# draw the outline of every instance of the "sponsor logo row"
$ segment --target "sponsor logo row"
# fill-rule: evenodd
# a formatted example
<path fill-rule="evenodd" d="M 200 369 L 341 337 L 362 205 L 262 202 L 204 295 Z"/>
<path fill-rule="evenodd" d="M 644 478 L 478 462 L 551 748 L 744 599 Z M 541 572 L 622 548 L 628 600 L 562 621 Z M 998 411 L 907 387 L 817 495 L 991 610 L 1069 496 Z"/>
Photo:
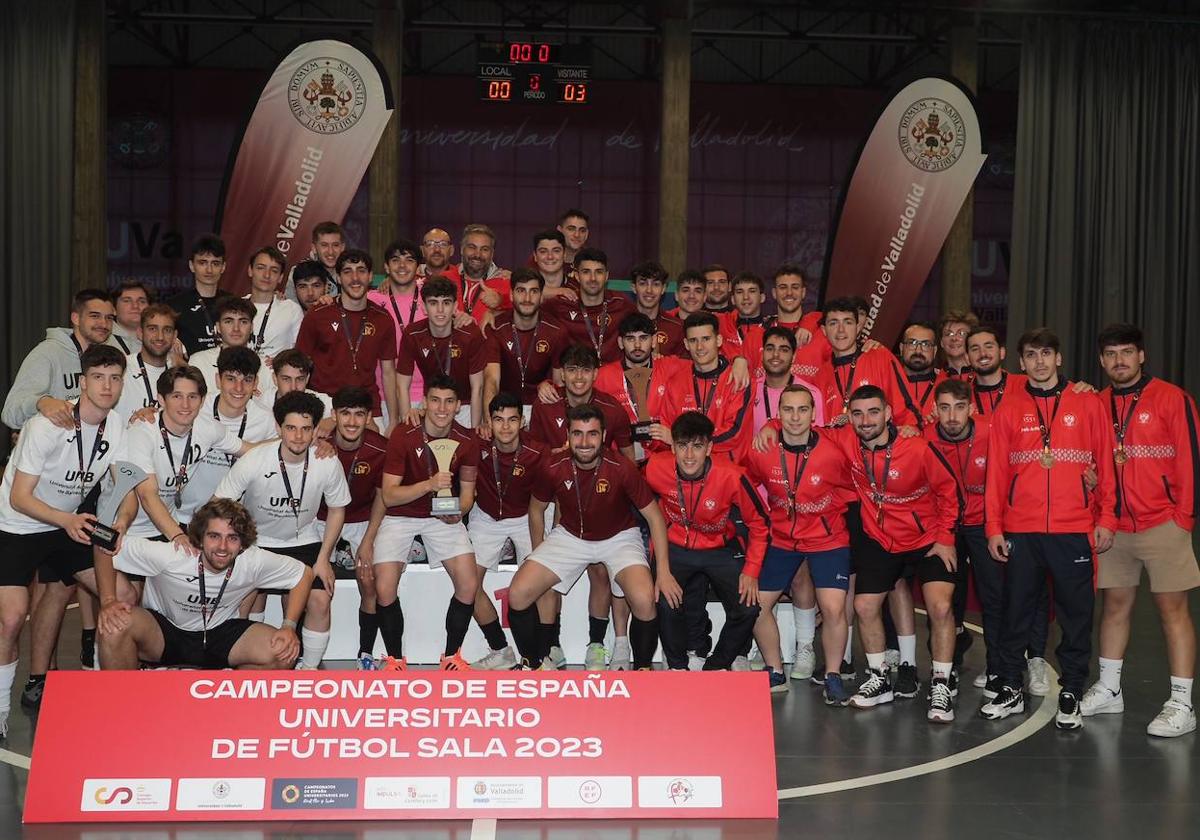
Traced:
<path fill-rule="evenodd" d="M 722 806 L 722 780 L 720 776 L 551 776 L 544 779 L 537 776 L 478 777 L 434 777 L 300 778 L 271 780 L 269 807 L 274 810 L 299 809 L 357 809 L 360 784 L 363 790 L 361 801 L 364 810 L 543 808 L 558 808 L 633 808 L 635 804 L 641 808 L 713 808 Z M 183 778 L 178 781 L 174 805 L 176 811 L 263 811 L 267 806 L 267 780 L 263 778 Z M 173 779 L 85 779 L 80 810 L 87 812 L 122 811 L 171 811 Z"/>

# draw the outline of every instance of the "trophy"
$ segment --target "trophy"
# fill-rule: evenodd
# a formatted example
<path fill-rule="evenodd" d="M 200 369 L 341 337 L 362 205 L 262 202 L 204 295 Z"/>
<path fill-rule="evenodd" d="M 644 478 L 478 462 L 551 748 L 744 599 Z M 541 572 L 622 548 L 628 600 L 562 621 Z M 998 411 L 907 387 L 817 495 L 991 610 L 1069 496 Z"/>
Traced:
<path fill-rule="evenodd" d="M 641 443 L 648 443 L 652 440 L 650 429 L 651 426 L 660 422 L 659 417 L 653 417 L 644 421 L 639 421 L 632 424 L 632 440 Z"/>
<path fill-rule="evenodd" d="M 459 446 L 459 442 L 448 438 L 439 438 L 429 442 L 428 446 L 439 472 L 449 472 L 454 454 Z M 439 491 L 433 496 L 431 512 L 433 516 L 456 516 L 462 514 L 459 497 L 453 495 L 452 490 L 448 488 Z"/>
<path fill-rule="evenodd" d="M 112 470 L 106 471 L 96 485 L 99 491 L 96 506 L 96 520 L 91 536 L 92 545 L 111 551 L 115 550 L 119 535 L 112 525 L 116 518 L 120 507 L 127 494 L 147 477 L 143 470 L 128 461 L 119 461 L 114 464 Z"/>

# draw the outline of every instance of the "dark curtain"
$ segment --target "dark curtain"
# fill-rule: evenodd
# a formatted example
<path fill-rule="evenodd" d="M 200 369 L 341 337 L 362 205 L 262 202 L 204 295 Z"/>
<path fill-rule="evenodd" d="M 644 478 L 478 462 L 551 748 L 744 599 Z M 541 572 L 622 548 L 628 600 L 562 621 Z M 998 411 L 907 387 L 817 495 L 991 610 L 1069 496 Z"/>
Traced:
<path fill-rule="evenodd" d="M 1017 369 L 1015 342 L 1024 328 L 1042 324 L 1056 329 L 1063 341 L 1064 366 L 1069 375 L 1103 385 L 1094 341 L 1099 328 L 1113 321 L 1132 321 L 1146 332 L 1147 369 L 1200 393 L 1200 172 L 1200 26 L 1175 27 L 1047 19 L 1026 25 L 1021 61 L 1008 340 L 1011 368 Z"/>

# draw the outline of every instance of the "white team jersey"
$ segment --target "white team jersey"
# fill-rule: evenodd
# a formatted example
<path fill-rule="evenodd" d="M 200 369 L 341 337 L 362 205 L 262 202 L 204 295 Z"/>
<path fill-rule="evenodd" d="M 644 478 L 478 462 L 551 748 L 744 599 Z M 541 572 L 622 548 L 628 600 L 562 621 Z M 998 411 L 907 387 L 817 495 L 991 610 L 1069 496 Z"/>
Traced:
<path fill-rule="evenodd" d="M 276 298 L 269 304 L 254 303 L 256 313 L 253 323 L 253 328 L 249 346 L 263 358 L 272 357 L 282 351 L 293 347 L 304 315 L 303 309 L 293 300 Z M 264 332 L 261 326 L 265 315 L 267 324 Z M 261 333 L 263 337 L 261 345 L 257 342 Z M 269 374 L 270 370 L 264 367 L 264 373 Z M 269 306 L 271 311 L 266 315 Z"/>
<path fill-rule="evenodd" d="M 186 363 L 199 369 L 203 375 L 207 386 L 207 396 L 217 393 L 219 389 L 218 385 L 219 375 L 217 364 L 217 359 L 222 348 L 217 346 L 192 354 Z"/>
<path fill-rule="evenodd" d="M 12 483 L 17 471 L 39 477 L 33 496 L 59 511 L 74 512 L 107 468 L 124 455 L 125 422 L 117 413 L 110 411 L 104 424 L 104 436 L 97 442 L 97 426 L 81 424 L 82 468 L 80 464 L 80 446 L 74 430 L 57 427 L 39 413 L 25 423 L 0 487 L 0 530 L 17 534 L 41 533 L 55 530 L 55 526 L 17 512 L 11 505 Z"/>
<path fill-rule="evenodd" d="M 302 546 L 322 541 L 315 522 L 322 500 L 331 508 L 344 507 L 352 501 L 343 468 L 337 457 L 317 458 L 315 447 L 308 450 L 308 473 L 305 481 L 303 462 L 286 466 L 291 492 L 300 498 L 298 506 L 289 505 L 289 493 L 280 472 L 279 452 L 282 444 L 267 444 L 256 448 L 238 460 L 216 489 L 214 496 L 242 501 L 253 517 L 258 528 L 258 544 L 266 548 Z"/>
<path fill-rule="evenodd" d="M 170 446 L 169 456 L 159 423 L 137 421 L 126 431 L 126 453 L 129 461 L 156 478 L 159 498 L 175 520 L 181 523 L 188 523 L 195 510 L 211 498 L 211 494 L 192 486 L 191 480 L 198 470 L 204 456 L 212 452 L 237 456 L 243 443 L 232 431 L 203 413 L 195 418 L 190 434 L 179 436 L 167 432 L 166 438 Z M 127 532 L 134 536 L 155 536 L 159 531 L 142 507 Z M 179 497 L 180 505 L 176 506 L 176 492 L 181 470 L 186 477 Z M 189 436 L 191 440 L 190 452 L 187 447 Z"/>
<path fill-rule="evenodd" d="M 246 409 L 240 417 L 227 418 L 215 410 L 215 397 L 210 397 L 203 410 L 206 416 L 215 420 L 246 443 L 257 443 L 277 438 L 277 432 L 273 416 L 252 399 L 247 402 Z M 189 489 L 194 490 L 197 496 L 207 501 L 213 496 L 217 487 L 239 457 L 211 449 L 202 459 L 190 481 Z"/>
<path fill-rule="evenodd" d="M 126 422 L 134 412 L 143 408 L 158 405 L 157 381 L 166 368 L 144 363 L 145 375 L 138 363 L 137 353 L 131 353 L 126 358 L 126 365 L 122 393 L 115 410 Z"/>
<path fill-rule="evenodd" d="M 204 626 L 200 603 L 200 568 L 204 571 L 205 598 L 209 604 L 208 629 L 238 616 L 239 605 L 244 597 L 258 589 L 292 589 L 303 576 L 304 563 L 251 545 L 236 558 L 227 586 L 218 603 L 214 604 L 227 572 L 217 573 L 201 566 L 197 557 L 170 543 L 156 542 L 137 537 L 124 539 L 121 551 L 114 558 L 114 568 L 126 573 L 144 575 L 146 579 L 141 605 L 167 618 L 175 626 L 184 631 L 202 631 Z"/>

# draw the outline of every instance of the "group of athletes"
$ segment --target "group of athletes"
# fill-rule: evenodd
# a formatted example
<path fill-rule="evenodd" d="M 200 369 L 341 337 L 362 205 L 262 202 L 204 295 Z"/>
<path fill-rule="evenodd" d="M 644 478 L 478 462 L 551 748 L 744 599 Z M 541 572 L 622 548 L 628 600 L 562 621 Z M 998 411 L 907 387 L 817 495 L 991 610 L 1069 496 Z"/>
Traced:
<path fill-rule="evenodd" d="M 1077 730 L 1086 716 L 1124 711 L 1121 676 L 1135 594 L 1145 567 L 1167 642 L 1171 694 L 1147 732 L 1168 738 L 1192 731 L 1195 636 L 1186 599 L 1200 579 L 1192 544 L 1198 452 L 1196 404 L 1183 390 L 1146 372 L 1141 330 L 1125 323 L 1104 327 L 1096 343 L 1105 386 L 1065 381 L 1057 335 L 1032 328 L 1017 341 L 1020 373 L 1006 370 L 1003 337 L 966 311 L 906 327 L 894 352 L 863 335 L 866 305 L 856 297 L 824 301 L 823 312 L 804 312 L 805 277 L 788 263 L 766 278 L 713 265 L 675 277 L 675 310 L 663 309 L 668 273 L 651 261 L 631 268 L 632 297 L 608 289 L 608 257 L 588 243 L 587 213 L 568 210 L 554 228 L 533 235 L 528 263 L 510 271 L 496 266 L 494 232 L 469 224 L 456 244 L 443 229 L 387 246 L 378 287 L 371 255 L 349 247 L 337 223 L 315 226 L 310 259 L 290 268 L 274 247 L 260 248 L 244 266 L 227 266 L 220 238 L 200 237 L 189 253 L 194 286 L 160 304 L 140 283 L 76 294 L 68 328 L 52 328 L 24 362 L 4 402 L 3 423 L 20 432 L 0 486 L 0 724 L 6 732 L 20 635 L 28 619 L 32 641 L 23 706 L 38 708 L 68 603 L 80 604 L 84 667 L 318 668 L 327 649 L 337 558 L 351 557 L 359 590 L 359 669 L 405 670 L 401 572 L 420 554 L 450 577 L 442 669 L 562 669 L 561 598 L 586 573 L 589 587 L 586 669 L 650 669 L 660 644 L 667 669 L 764 670 L 772 693 L 811 679 L 827 704 L 865 709 L 921 694 L 914 595 L 922 600 L 929 633 L 928 721 L 953 721 L 963 656 L 973 640 L 962 624 L 972 590 L 982 613 L 987 668 L 974 680 L 989 720 L 1024 712 L 1026 696 L 1050 693 L 1053 675 L 1044 657 L 1052 611 L 1061 629 L 1056 725 Z M 519 564 L 507 591 L 512 649 L 483 580 L 507 554 Z M 109 523 L 96 518 L 120 466 L 136 481 Z M 786 597 L 796 640 L 787 676 L 775 606 Z M 1102 591 L 1098 680 L 1088 687 L 1096 587 Z M 470 664 L 461 645 L 474 618 L 491 652 Z M 225 270 L 248 271 L 250 294 L 229 295 L 220 287 Z M 283 595 L 281 626 L 264 622 L 268 593 Z M 725 614 L 715 645 L 707 605 L 712 592 Z M 860 680 L 852 645 L 856 627 L 866 664 Z"/>

